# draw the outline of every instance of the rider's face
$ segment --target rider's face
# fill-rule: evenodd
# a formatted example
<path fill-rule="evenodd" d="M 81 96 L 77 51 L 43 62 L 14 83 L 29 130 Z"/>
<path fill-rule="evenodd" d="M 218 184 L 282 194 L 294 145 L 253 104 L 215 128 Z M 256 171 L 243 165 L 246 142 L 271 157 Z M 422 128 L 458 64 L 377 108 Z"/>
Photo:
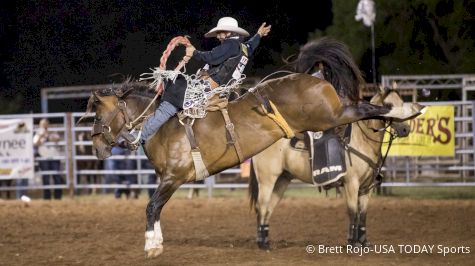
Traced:
<path fill-rule="evenodd" d="M 224 31 L 221 31 L 217 32 L 216 38 L 221 42 L 223 42 L 226 38 L 230 36 L 232 34 L 229 32 Z"/>

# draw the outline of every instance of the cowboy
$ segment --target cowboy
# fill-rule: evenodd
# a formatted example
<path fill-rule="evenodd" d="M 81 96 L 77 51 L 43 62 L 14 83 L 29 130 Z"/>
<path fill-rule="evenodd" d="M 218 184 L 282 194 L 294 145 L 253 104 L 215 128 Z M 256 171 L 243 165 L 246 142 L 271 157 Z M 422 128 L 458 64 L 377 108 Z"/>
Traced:
<path fill-rule="evenodd" d="M 237 20 L 231 17 L 224 17 L 218 20 L 217 26 L 204 35 L 207 37 L 215 37 L 222 43 L 210 51 L 199 51 L 192 45 L 187 46 L 184 59 L 186 63 L 192 58 L 206 63 L 200 78 L 204 79 L 212 89 L 224 84 L 228 84 L 230 80 L 240 78 L 249 57 L 259 45 L 261 37 L 267 36 L 271 29 L 271 25 L 262 24 L 255 35 L 244 43 L 242 38 L 250 36 L 248 32 L 238 26 Z M 140 144 L 144 144 L 147 141 L 158 131 L 161 126 L 178 112 L 183 109 L 184 96 L 187 88 L 187 81 L 179 75 L 174 82 L 166 81 L 165 84 L 166 89 L 159 106 L 151 117 L 145 121 L 140 137 L 137 132 L 132 133 L 135 138 L 140 138 Z M 139 145 L 131 145 L 129 148 L 133 150 L 137 149 Z"/>

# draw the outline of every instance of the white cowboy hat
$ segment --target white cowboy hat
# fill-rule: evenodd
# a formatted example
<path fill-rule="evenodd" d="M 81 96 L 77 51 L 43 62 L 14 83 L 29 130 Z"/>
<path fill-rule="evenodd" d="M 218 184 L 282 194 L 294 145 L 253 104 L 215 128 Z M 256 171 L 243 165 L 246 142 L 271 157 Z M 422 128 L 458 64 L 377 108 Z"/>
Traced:
<path fill-rule="evenodd" d="M 212 29 L 207 33 L 206 32 L 205 37 L 215 37 L 217 36 L 217 32 L 222 31 L 224 31 L 236 33 L 242 36 L 246 37 L 250 35 L 247 31 L 239 27 L 238 24 L 237 20 L 231 17 L 223 17 L 219 19 L 219 20 L 216 27 Z"/>

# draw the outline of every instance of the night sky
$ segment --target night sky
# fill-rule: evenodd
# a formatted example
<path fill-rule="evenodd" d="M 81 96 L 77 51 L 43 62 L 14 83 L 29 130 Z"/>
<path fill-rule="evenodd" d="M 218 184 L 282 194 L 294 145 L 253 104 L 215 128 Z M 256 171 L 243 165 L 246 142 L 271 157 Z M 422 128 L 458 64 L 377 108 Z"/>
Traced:
<path fill-rule="evenodd" d="M 14 98 L 17 94 L 22 96 L 20 112 L 40 112 L 40 89 L 44 87 L 68 86 L 106 83 L 115 82 L 117 77 L 122 75 L 137 77 L 151 68 L 159 65 L 159 59 L 169 40 L 178 35 L 190 35 L 191 41 L 197 49 L 208 50 L 217 45 L 216 39 L 206 39 L 202 36 L 217 24 L 219 17 L 232 16 L 238 20 L 241 27 L 254 34 L 262 22 L 272 23 L 272 32 L 262 42 L 246 72 L 250 75 L 266 75 L 276 70 L 283 64 L 281 60 L 307 41 L 308 34 L 318 29 L 324 29 L 332 23 L 331 0 L 318 0 L 306 8 L 300 1 L 226 1 L 220 0 L 166 1 L 80 0 L 78 1 L 2 1 L 0 11 L 0 61 L 0 79 L 1 97 L 5 99 Z"/>

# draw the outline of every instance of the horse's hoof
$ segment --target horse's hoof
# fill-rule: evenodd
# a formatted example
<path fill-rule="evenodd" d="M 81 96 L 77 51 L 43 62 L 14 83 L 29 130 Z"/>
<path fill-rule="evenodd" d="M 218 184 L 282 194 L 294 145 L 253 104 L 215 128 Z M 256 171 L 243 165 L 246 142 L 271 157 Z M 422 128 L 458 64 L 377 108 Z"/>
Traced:
<path fill-rule="evenodd" d="M 266 251 L 270 251 L 271 250 L 270 243 L 271 242 L 257 242 L 259 249 Z"/>
<path fill-rule="evenodd" d="M 368 241 L 366 240 L 361 243 L 362 247 L 369 247 L 374 246 Z"/>
<path fill-rule="evenodd" d="M 146 258 L 148 259 L 155 258 L 162 254 L 163 252 L 163 247 L 161 244 L 160 246 L 156 248 L 152 248 L 152 249 L 146 251 Z"/>

